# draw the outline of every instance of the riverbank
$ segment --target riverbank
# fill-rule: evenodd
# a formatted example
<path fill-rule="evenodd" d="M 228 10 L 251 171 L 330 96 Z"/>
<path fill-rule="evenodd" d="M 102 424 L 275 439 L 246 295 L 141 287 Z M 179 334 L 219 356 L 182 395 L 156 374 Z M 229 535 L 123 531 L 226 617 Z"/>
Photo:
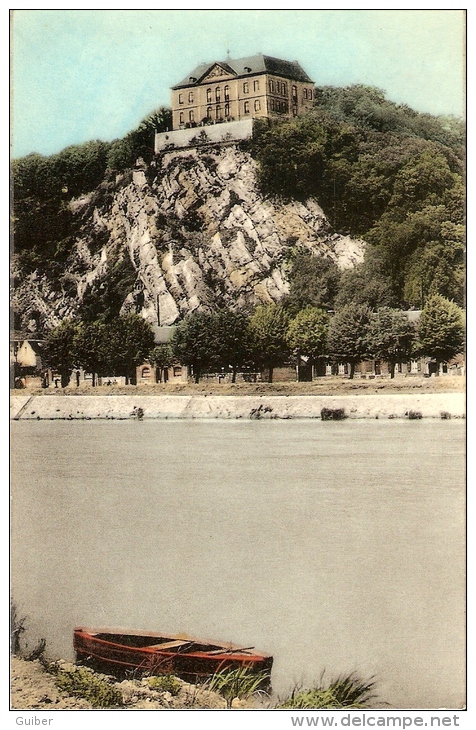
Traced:
<path fill-rule="evenodd" d="M 316 419 L 339 420 L 344 418 L 355 419 L 376 419 L 465 418 L 465 394 L 461 392 L 415 392 L 409 393 L 382 392 L 378 394 L 338 395 L 220 395 L 211 394 L 175 395 L 117 395 L 113 394 L 103 395 L 12 395 L 10 401 L 10 418 L 14 420 L 65 420 L 186 419 Z"/>
<path fill-rule="evenodd" d="M 39 660 L 29 661 L 12 655 L 10 665 L 11 687 L 11 709 L 24 710 L 28 709 L 49 710 L 82 710 L 93 709 L 93 705 L 86 699 L 72 696 L 67 692 L 58 688 L 54 675 L 48 672 Z M 226 709 L 226 701 L 223 697 L 202 687 L 192 685 L 177 679 L 176 683 L 181 687 L 176 695 L 166 691 L 160 691 L 150 688 L 148 679 L 129 679 L 119 682 L 110 677 L 91 672 L 94 676 L 106 679 L 112 688 L 122 695 L 123 709 L 142 709 L 161 710 L 170 709 Z M 234 699 L 233 709 L 253 708 L 253 700 L 244 700 Z M 75 664 L 59 661 L 58 666 L 63 672 L 74 672 L 76 668 Z"/>

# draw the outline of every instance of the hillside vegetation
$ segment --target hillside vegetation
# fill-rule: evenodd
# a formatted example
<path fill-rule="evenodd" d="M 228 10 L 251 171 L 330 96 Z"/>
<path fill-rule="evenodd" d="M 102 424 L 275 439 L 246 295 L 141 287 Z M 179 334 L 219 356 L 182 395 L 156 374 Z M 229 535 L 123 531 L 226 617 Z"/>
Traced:
<path fill-rule="evenodd" d="M 112 318 L 128 307 L 151 321 L 154 298 L 163 294 L 164 323 L 176 322 L 198 307 L 229 306 L 240 309 L 271 301 L 284 303 L 293 316 L 308 305 L 331 309 L 352 303 L 368 307 L 421 307 L 436 293 L 463 307 L 465 262 L 464 131 L 462 122 L 453 118 L 437 118 L 388 101 L 380 90 L 362 86 L 317 88 L 314 110 L 292 121 L 258 124 L 252 143 L 235 149 L 233 162 L 223 151 L 204 149 L 153 160 L 153 133 L 167 127 L 169 110 L 162 109 L 148 116 L 135 131 L 111 143 L 94 141 L 66 149 L 50 158 L 35 154 L 13 161 L 14 233 L 13 273 L 15 324 L 23 327 L 34 311 L 39 329 L 48 329 L 82 310 L 88 320 Z M 361 239 L 366 242 L 364 260 L 358 253 L 338 258 L 348 242 Z M 139 185 L 130 171 L 139 156 L 143 161 Z M 149 217 L 139 232 L 137 221 L 139 214 Z M 144 259 L 145 244 L 155 250 Z M 319 218 L 316 201 L 326 215 Z"/>

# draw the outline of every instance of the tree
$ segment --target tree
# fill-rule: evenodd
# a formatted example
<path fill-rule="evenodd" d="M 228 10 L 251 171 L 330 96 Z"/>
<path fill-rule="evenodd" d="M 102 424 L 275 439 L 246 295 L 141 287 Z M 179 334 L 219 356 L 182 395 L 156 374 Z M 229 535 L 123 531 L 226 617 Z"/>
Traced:
<path fill-rule="evenodd" d="M 367 306 L 350 304 L 343 307 L 334 314 L 330 321 L 328 335 L 328 353 L 335 362 L 347 362 L 351 365 L 349 377 L 353 379 L 356 364 L 369 355 L 368 331 L 371 314 L 371 310 Z"/>
<path fill-rule="evenodd" d="M 157 369 L 156 382 L 161 382 L 162 380 L 164 368 L 165 369 L 172 366 L 174 362 L 173 353 L 171 345 L 167 343 L 162 343 L 155 346 L 150 353 L 149 358 L 151 365 Z"/>
<path fill-rule="evenodd" d="M 112 364 L 114 360 L 113 344 L 111 339 L 110 328 L 103 321 L 87 322 L 82 321 L 79 326 L 76 341 L 77 365 L 81 367 L 87 372 L 92 374 L 92 386 L 96 386 L 96 376 L 103 376 L 111 374 Z"/>
<path fill-rule="evenodd" d="M 333 260 L 315 256 L 307 251 L 301 251 L 295 256 L 289 276 L 290 291 L 286 301 L 286 307 L 293 315 L 307 306 L 320 307 L 327 309 L 332 308 L 337 291 L 340 273 L 337 265 Z"/>
<path fill-rule="evenodd" d="M 227 370 L 231 368 L 232 374 L 232 383 L 236 383 L 236 375 L 239 367 L 243 367 L 250 359 L 250 347 L 248 327 L 248 318 L 246 314 L 242 312 L 237 312 L 227 309 L 220 309 L 213 316 L 213 326 L 215 331 L 218 362 L 219 366 Z"/>
<path fill-rule="evenodd" d="M 136 378 L 136 368 L 148 358 L 155 344 L 153 331 L 149 323 L 140 316 L 135 314 L 128 314 L 117 319 L 110 327 L 110 341 L 112 357 L 111 366 L 114 375 L 121 375 L 126 377 L 126 384 L 130 382 L 135 384 Z"/>
<path fill-rule="evenodd" d="M 369 350 L 373 357 L 387 361 L 390 367 L 390 377 L 394 378 L 396 363 L 407 360 L 411 357 L 416 333 L 414 326 L 402 311 L 383 306 L 371 315 L 368 332 Z"/>
<path fill-rule="evenodd" d="M 77 365 L 76 341 L 78 333 L 78 326 L 76 322 L 72 320 L 67 320 L 53 329 L 46 335 L 44 351 L 44 359 L 48 367 L 59 372 L 61 377 L 61 387 L 64 388 L 68 385 L 73 370 Z"/>
<path fill-rule="evenodd" d="M 434 295 L 428 299 L 422 311 L 417 330 L 419 350 L 422 355 L 433 358 L 439 363 L 448 361 L 464 349 L 465 333 L 464 313 L 455 303 L 439 295 Z"/>
<path fill-rule="evenodd" d="M 299 362 L 303 356 L 307 358 L 311 367 L 315 364 L 318 358 L 324 355 L 326 346 L 328 319 L 328 315 L 321 309 L 316 307 L 308 306 L 297 314 L 290 322 L 287 333 L 287 341 L 290 347 L 295 353 Z"/>
<path fill-rule="evenodd" d="M 178 324 L 171 341 L 172 351 L 175 359 L 190 368 L 193 374 L 195 383 L 199 382 L 200 376 L 208 368 L 217 361 L 217 339 L 213 324 L 213 316 L 205 312 L 196 311 L 188 315 L 183 321 Z"/>
<path fill-rule="evenodd" d="M 272 383 L 274 367 L 284 364 L 289 354 L 289 348 L 286 337 L 289 322 L 289 318 L 285 310 L 281 305 L 272 304 L 258 306 L 250 317 L 249 328 L 253 355 L 253 359 L 259 367 L 268 370 L 268 382 Z"/>

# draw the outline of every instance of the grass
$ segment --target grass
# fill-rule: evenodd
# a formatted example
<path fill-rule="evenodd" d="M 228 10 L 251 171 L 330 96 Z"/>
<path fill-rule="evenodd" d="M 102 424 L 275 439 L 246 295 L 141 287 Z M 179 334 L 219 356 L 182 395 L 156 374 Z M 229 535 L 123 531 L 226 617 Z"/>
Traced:
<path fill-rule="evenodd" d="M 259 692 L 266 694 L 263 688 L 269 684 L 269 672 L 263 672 L 257 673 L 244 666 L 241 666 L 235 669 L 225 669 L 213 675 L 206 687 L 211 691 L 216 692 L 225 698 L 227 707 L 231 708 L 233 700 L 237 698 L 241 700 L 248 699 L 255 694 Z"/>
<path fill-rule="evenodd" d="M 322 676 L 321 683 L 316 687 L 309 689 L 295 689 L 290 696 L 277 705 L 276 709 L 361 709 L 372 706 L 371 701 L 375 699 L 373 678 L 364 681 L 354 674 L 340 676 L 324 685 Z"/>

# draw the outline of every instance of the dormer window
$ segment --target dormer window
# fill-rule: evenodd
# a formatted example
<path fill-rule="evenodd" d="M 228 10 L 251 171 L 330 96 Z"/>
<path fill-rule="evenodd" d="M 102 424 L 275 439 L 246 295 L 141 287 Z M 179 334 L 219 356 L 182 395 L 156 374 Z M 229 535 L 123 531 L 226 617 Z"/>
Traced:
<path fill-rule="evenodd" d="M 246 73 L 250 73 L 252 71 L 251 67 L 247 66 L 245 66 L 244 69 Z"/>
<path fill-rule="evenodd" d="M 192 76 L 190 77 L 189 78 L 190 83 L 195 83 L 197 79 L 195 79 L 197 78 Z"/>

